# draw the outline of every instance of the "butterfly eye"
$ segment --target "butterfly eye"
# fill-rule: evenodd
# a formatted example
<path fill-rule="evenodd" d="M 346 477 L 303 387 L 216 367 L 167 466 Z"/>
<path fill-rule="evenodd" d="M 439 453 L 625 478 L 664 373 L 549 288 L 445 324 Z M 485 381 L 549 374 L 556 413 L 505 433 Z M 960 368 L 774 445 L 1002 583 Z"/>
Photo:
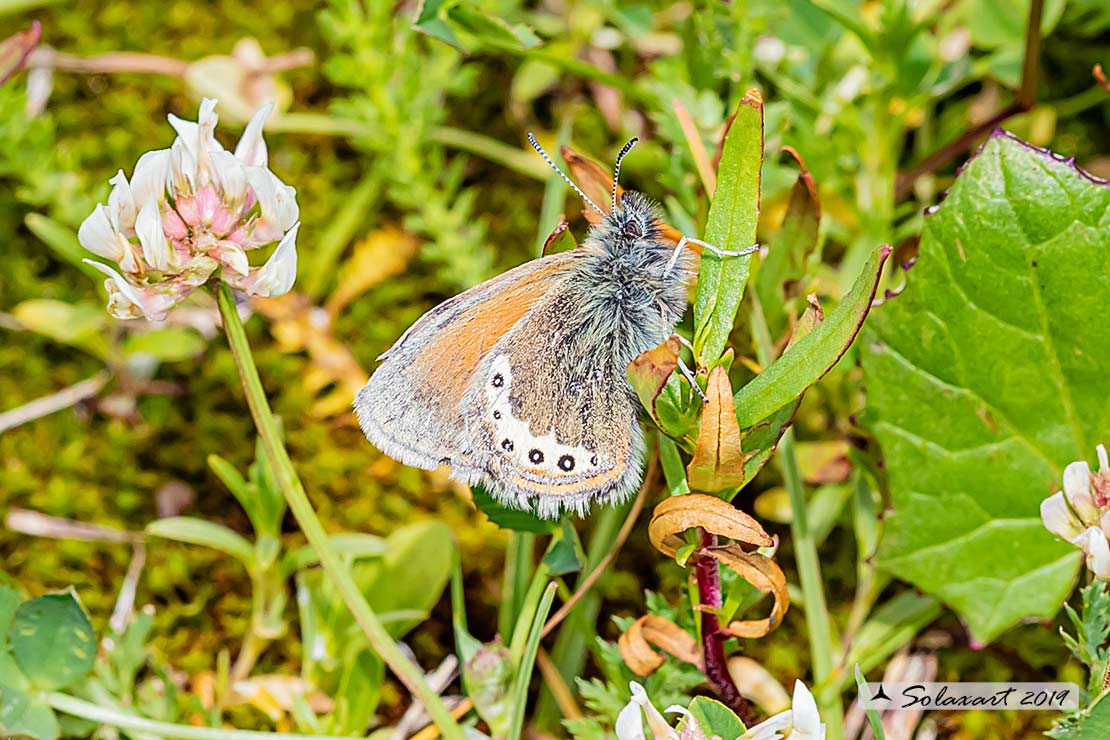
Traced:
<path fill-rule="evenodd" d="M 593 455 L 590 459 L 590 465 L 595 466 L 599 465 L 598 464 L 598 459 L 596 455 Z"/>
<path fill-rule="evenodd" d="M 502 419 L 502 415 L 500 411 L 495 410 L 494 412 L 493 410 L 492 417 L 496 420 Z"/>
<path fill-rule="evenodd" d="M 564 455 L 559 458 L 558 467 L 564 471 L 569 472 L 573 470 L 575 466 L 575 459 L 570 455 Z"/>
<path fill-rule="evenodd" d="M 501 441 L 501 447 L 507 452 L 513 451 L 514 447 L 513 441 L 507 438 Z"/>
<path fill-rule="evenodd" d="M 544 459 L 543 453 L 538 449 L 532 449 L 529 453 L 529 459 L 532 463 L 537 464 L 542 463 Z"/>
<path fill-rule="evenodd" d="M 498 373 L 493 376 L 492 381 L 493 387 L 498 388 L 502 387 L 504 384 L 504 379 L 502 374 Z"/>

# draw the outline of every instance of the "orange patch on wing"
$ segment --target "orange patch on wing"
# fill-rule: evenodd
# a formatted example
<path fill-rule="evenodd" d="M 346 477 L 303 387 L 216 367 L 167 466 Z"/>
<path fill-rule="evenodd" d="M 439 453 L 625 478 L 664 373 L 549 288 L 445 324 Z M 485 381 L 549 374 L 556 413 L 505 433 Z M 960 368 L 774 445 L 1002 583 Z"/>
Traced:
<path fill-rule="evenodd" d="M 572 478 L 568 476 L 567 482 L 540 482 L 517 475 L 513 477 L 512 483 L 515 488 L 536 495 L 570 495 L 585 490 L 592 490 L 606 488 L 618 481 L 624 473 L 626 466 L 618 465 L 599 474 L 585 478 Z M 537 471 L 526 471 L 535 474 Z"/>
<path fill-rule="evenodd" d="M 437 337 L 425 347 L 411 371 L 419 377 L 433 379 L 436 384 L 435 390 L 451 407 L 459 402 L 484 354 L 495 344 L 547 293 L 567 266 L 566 260 L 552 260 L 551 264 L 534 270 L 519 280 L 508 279 L 492 293 L 441 328 Z"/>

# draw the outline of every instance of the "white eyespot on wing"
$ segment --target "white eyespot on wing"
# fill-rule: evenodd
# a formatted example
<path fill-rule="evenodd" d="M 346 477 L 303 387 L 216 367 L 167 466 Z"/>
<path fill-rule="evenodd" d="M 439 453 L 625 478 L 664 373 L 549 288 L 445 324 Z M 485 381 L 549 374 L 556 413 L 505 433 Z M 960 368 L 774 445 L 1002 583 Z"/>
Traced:
<path fill-rule="evenodd" d="M 589 477 L 612 468 L 612 463 L 604 455 L 581 446 L 572 446 L 559 443 L 553 431 L 542 435 L 534 435 L 528 422 L 514 415 L 511 400 L 512 374 L 508 358 L 502 355 L 495 358 L 491 364 L 485 387 L 486 419 L 492 434 L 492 442 L 495 453 L 513 465 L 523 477 L 539 482 L 556 481 L 565 483 Z"/>

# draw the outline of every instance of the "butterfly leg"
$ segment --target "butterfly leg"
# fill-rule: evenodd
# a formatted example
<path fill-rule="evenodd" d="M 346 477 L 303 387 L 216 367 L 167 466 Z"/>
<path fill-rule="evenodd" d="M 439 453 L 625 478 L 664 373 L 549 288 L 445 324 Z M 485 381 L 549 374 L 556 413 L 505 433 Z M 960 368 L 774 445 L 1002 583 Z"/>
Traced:
<path fill-rule="evenodd" d="M 681 372 L 690 383 L 692 387 L 704 404 L 708 404 L 708 399 L 704 392 L 698 384 L 694 375 L 690 369 L 679 356 L 678 361 L 678 366 Z"/>
<path fill-rule="evenodd" d="M 684 235 L 678 243 L 672 256 L 666 266 L 664 271 L 664 275 L 668 274 L 677 262 L 682 249 L 689 244 L 694 244 L 710 251 L 719 257 L 735 257 L 747 255 L 759 250 L 762 246 L 758 244 L 739 250 L 724 250 L 706 242 L 695 238 L 688 237 Z"/>

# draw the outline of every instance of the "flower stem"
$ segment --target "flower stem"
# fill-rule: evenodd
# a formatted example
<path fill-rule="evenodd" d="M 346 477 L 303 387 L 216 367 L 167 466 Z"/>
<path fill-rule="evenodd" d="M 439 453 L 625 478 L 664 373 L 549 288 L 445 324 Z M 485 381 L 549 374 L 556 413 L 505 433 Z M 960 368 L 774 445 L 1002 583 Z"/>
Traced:
<path fill-rule="evenodd" d="M 697 559 L 695 566 L 698 589 L 698 603 L 706 608 L 700 611 L 704 668 L 706 676 L 723 703 L 735 712 L 747 728 L 753 725 L 752 713 L 746 700 L 740 694 L 728 670 L 724 652 L 724 642 L 727 636 L 721 632 L 717 612 L 722 606 L 722 594 L 719 562 L 711 557 L 703 556 Z M 717 544 L 717 536 L 699 528 L 698 533 L 701 547 L 711 547 Z"/>
<path fill-rule="evenodd" d="M 843 732 L 842 706 L 836 681 L 830 681 L 834 665 L 834 649 L 830 618 L 827 607 L 816 546 L 808 524 L 807 503 L 795 453 L 793 429 L 787 429 L 778 446 L 777 458 L 790 499 L 792 512 L 791 532 L 801 587 L 804 597 L 805 615 L 809 637 L 815 684 L 822 685 L 825 690 L 815 692 L 821 715 L 827 726 L 829 740 L 840 740 Z"/>
<path fill-rule="evenodd" d="M 109 707 L 85 701 L 63 693 L 49 693 L 44 696 L 48 704 L 55 709 L 66 714 L 104 724 L 133 733 L 182 740 L 350 740 L 334 736 L 311 735 L 203 727 L 170 723 L 148 719 Z"/>
<path fill-rule="evenodd" d="M 463 740 L 464 734 L 438 695 L 428 684 L 421 669 L 403 654 L 371 608 L 331 544 L 310 502 L 279 435 L 278 427 L 269 406 L 252 356 L 244 327 L 238 313 L 229 287 L 221 282 L 218 291 L 218 301 L 225 332 L 238 368 L 251 413 L 276 479 L 296 520 L 318 557 L 326 576 L 339 593 L 372 647 L 414 696 L 420 701 L 447 740 Z"/>

